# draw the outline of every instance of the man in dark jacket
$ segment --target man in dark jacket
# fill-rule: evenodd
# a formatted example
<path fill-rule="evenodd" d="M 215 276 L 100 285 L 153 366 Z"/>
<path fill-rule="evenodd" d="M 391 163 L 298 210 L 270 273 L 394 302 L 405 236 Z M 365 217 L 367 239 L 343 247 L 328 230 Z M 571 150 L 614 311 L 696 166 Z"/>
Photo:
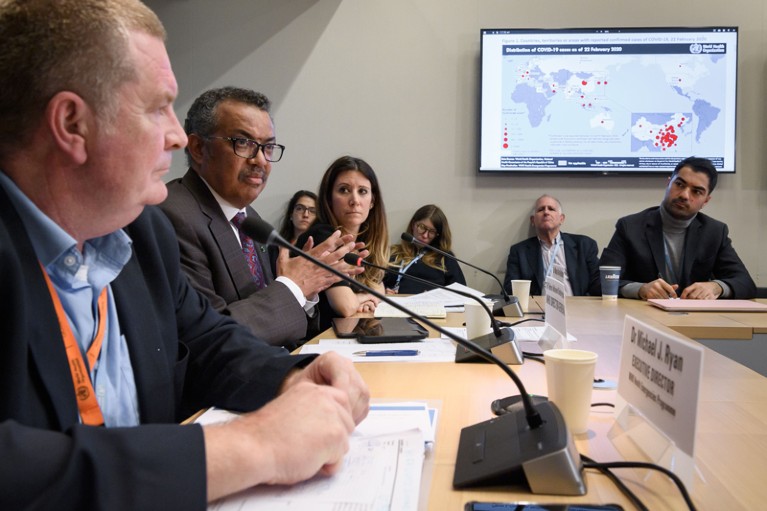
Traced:
<path fill-rule="evenodd" d="M 566 269 L 565 289 L 567 295 L 576 296 L 590 295 L 598 297 L 601 293 L 598 264 L 598 250 L 596 241 L 588 236 L 564 233 L 560 231 L 565 219 L 560 200 L 548 195 L 544 195 L 537 199 L 530 217 L 530 221 L 537 235 L 510 247 L 504 286 L 511 293 L 511 280 L 531 280 L 530 295 L 543 295 L 545 278 L 552 274 L 554 265 L 560 265 Z"/>
<path fill-rule="evenodd" d="M 620 296 L 640 299 L 661 298 L 709 299 L 726 298 L 750 299 L 756 296 L 755 284 L 731 243 L 727 225 L 699 212 L 709 201 L 717 182 L 717 172 L 711 161 L 705 158 L 689 157 L 679 163 L 668 180 L 664 198 L 660 206 L 651 208 L 618 220 L 615 233 L 601 256 L 600 264 L 621 266 Z"/>

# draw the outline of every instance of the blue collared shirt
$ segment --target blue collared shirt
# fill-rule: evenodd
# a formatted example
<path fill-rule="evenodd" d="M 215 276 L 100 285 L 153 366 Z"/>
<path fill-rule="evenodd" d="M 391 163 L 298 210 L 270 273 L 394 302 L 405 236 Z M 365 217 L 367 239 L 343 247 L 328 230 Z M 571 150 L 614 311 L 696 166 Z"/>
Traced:
<path fill-rule="evenodd" d="M 38 258 L 53 282 L 68 318 L 71 329 L 78 342 L 87 365 L 85 353 L 93 340 L 97 327 L 97 299 L 103 287 L 108 287 L 108 301 L 106 330 L 99 358 L 94 367 L 90 368 L 91 381 L 107 427 L 133 426 L 139 423 L 138 401 L 133 371 L 125 337 L 121 334 L 118 317 L 110 284 L 117 276 L 131 257 L 131 241 L 127 234 L 121 230 L 85 242 L 82 253 L 77 248 L 75 240 L 28 199 L 9 177 L 0 171 L 0 184 L 9 195 L 14 206 L 20 215 Z"/>

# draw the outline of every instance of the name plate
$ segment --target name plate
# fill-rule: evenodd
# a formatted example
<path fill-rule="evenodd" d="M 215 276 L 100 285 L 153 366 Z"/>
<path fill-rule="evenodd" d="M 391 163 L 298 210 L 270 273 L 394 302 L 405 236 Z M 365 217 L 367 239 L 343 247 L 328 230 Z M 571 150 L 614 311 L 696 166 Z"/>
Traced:
<path fill-rule="evenodd" d="M 673 442 L 682 452 L 693 458 L 698 400 L 702 370 L 703 348 L 680 334 L 658 324 L 645 322 L 627 315 L 624 323 L 618 391 L 620 396 Z"/>
<path fill-rule="evenodd" d="M 565 295 L 565 288 L 563 282 L 552 276 L 548 276 L 545 281 L 545 315 L 546 323 L 556 329 L 560 334 L 565 335 L 567 331 L 566 322 Z"/>

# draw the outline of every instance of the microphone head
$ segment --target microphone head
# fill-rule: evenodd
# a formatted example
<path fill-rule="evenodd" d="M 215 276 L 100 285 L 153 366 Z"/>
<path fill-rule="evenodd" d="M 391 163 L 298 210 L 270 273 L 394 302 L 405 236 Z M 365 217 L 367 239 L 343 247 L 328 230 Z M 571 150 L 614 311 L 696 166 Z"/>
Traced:
<path fill-rule="evenodd" d="M 343 258 L 344 262 L 350 265 L 355 266 L 362 266 L 364 259 L 357 254 L 351 253 L 347 253 Z"/>
<path fill-rule="evenodd" d="M 248 216 L 241 224 L 242 231 L 248 236 L 254 240 L 262 244 L 271 244 L 276 233 L 272 225 L 260 218 Z"/>
<path fill-rule="evenodd" d="M 408 242 L 412 243 L 416 243 L 418 242 L 411 234 L 404 232 L 401 235 L 401 239 Z"/>

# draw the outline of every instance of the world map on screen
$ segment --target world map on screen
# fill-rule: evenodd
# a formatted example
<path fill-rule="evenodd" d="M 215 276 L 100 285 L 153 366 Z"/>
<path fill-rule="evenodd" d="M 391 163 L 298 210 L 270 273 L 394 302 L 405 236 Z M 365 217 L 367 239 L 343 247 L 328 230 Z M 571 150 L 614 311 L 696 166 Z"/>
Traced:
<path fill-rule="evenodd" d="M 725 55 L 689 54 L 632 54 L 504 55 L 501 128 L 500 150 L 527 155 L 578 154 L 588 155 L 585 151 L 598 151 L 597 156 L 636 154 L 690 155 L 703 152 L 697 148 L 705 144 L 705 154 L 721 154 L 724 150 L 724 76 Z"/>

